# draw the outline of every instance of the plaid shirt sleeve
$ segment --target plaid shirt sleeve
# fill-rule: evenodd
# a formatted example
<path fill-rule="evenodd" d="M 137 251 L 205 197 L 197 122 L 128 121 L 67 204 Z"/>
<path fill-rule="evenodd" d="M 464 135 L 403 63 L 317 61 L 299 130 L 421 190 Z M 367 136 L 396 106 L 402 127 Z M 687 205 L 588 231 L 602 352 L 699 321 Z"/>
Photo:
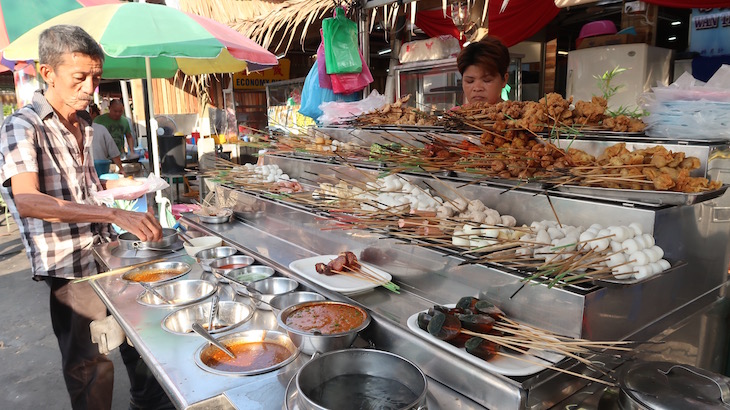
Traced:
<path fill-rule="evenodd" d="M 36 131 L 33 125 L 20 114 L 11 116 L 4 122 L 0 131 L 0 180 L 5 187 L 9 187 L 11 178 L 16 175 L 27 172 L 39 172 L 36 147 Z"/>

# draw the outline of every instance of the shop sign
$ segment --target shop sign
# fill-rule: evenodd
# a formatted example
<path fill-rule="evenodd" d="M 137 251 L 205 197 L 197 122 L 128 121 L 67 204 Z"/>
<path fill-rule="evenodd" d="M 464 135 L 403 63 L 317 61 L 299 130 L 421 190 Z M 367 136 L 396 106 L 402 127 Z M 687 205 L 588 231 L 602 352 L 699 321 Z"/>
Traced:
<path fill-rule="evenodd" d="M 233 76 L 234 81 L 233 86 L 233 90 L 261 90 L 265 89 L 266 84 L 289 79 L 290 75 L 290 60 L 286 59 L 280 59 L 278 65 L 263 71 L 247 74 L 244 72 L 235 73 Z"/>
<path fill-rule="evenodd" d="M 690 45 L 690 50 L 698 53 L 704 57 L 708 57 L 726 55 L 730 55 L 730 8 L 698 8 L 692 10 L 692 15 L 690 21 L 691 28 Z"/>

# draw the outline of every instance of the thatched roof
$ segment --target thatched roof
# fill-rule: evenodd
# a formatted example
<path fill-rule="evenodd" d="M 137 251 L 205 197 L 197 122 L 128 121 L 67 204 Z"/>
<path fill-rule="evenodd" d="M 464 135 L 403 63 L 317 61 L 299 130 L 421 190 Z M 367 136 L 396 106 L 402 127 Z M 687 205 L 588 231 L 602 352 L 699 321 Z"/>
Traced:
<path fill-rule="evenodd" d="M 300 34 L 300 41 L 302 45 L 307 36 L 310 26 L 318 26 L 319 22 L 330 14 L 335 3 L 329 0 L 185 0 L 179 0 L 180 9 L 189 12 L 213 19 L 229 26 L 266 48 L 275 51 L 285 51 L 289 49 L 298 31 Z"/>

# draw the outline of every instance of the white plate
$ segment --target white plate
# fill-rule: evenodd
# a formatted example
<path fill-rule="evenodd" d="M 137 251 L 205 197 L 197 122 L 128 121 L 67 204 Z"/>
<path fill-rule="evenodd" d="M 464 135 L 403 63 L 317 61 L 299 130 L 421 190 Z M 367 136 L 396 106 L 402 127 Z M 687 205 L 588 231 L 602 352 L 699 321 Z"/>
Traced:
<path fill-rule="evenodd" d="M 339 292 L 345 295 L 351 295 L 370 290 L 378 286 L 378 285 L 370 281 L 345 275 L 337 274 L 329 276 L 317 273 L 315 269 L 315 264 L 320 263 L 327 264 L 339 255 L 321 255 L 312 257 L 296 260 L 289 264 L 289 268 L 311 281 L 330 290 Z M 393 278 L 390 274 L 378 268 L 368 264 L 361 263 L 368 271 L 373 272 L 383 278 L 384 283 L 389 281 Z"/>
<path fill-rule="evenodd" d="M 529 360 L 535 362 L 543 362 L 543 360 L 527 355 L 520 355 L 518 359 L 500 355 L 496 355 L 487 361 L 468 353 L 465 348 L 459 348 L 444 341 L 438 339 L 434 337 L 429 333 L 418 326 L 417 321 L 418 312 L 408 318 L 407 323 L 408 327 L 418 336 L 430 342 L 443 348 L 469 362 L 485 370 L 507 376 L 527 376 L 538 372 L 545 369 L 545 367 L 537 364 L 529 363 L 521 359 Z M 532 349 L 527 352 L 555 363 L 559 362 L 564 356 L 554 353 L 549 353 Z M 444 306 L 451 307 L 456 306 L 452 304 Z M 552 364 L 544 362 L 547 366 Z"/>

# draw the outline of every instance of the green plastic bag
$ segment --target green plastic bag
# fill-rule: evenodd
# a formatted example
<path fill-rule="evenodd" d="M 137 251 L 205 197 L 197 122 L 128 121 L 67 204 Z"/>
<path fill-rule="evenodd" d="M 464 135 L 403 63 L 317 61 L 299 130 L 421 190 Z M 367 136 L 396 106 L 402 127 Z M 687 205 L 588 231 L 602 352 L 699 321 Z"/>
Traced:
<path fill-rule="evenodd" d="M 323 37 L 325 49 L 325 54 L 326 70 L 327 74 L 336 74 L 359 73 L 362 71 L 362 61 L 358 52 L 358 33 L 357 24 L 345 17 L 345 12 L 341 7 L 337 7 L 333 18 L 324 19 L 322 24 L 323 28 Z"/>

